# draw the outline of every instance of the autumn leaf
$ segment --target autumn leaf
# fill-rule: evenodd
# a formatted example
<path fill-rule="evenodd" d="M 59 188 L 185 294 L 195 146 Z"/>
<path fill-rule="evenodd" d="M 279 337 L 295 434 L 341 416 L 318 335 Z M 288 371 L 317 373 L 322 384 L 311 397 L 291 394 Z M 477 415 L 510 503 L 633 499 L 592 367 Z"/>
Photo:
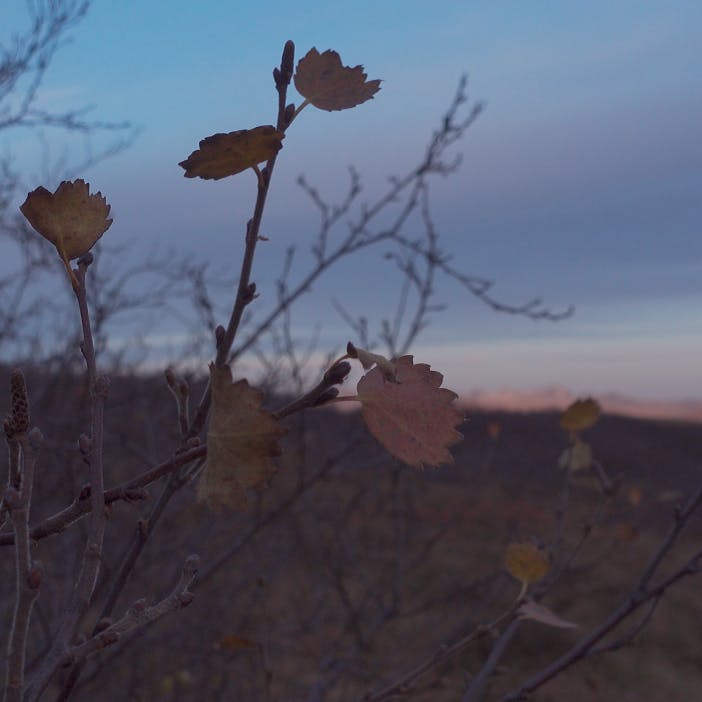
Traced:
<path fill-rule="evenodd" d="M 320 54 L 316 48 L 312 48 L 298 63 L 294 78 L 295 88 L 309 103 L 320 109 L 331 111 L 352 108 L 372 98 L 380 88 L 380 80 L 366 81 L 367 76 L 361 65 L 355 67 L 343 66 L 339 54 L 332 50 L 327 50 Z"/>
<path fill-rule="evenodd" d="M 518 619 L 523 619 L 536 621 L 546 625 L 558 628 L 575 628 L 578 626 L 574 623 L 563 619 L 545 606 L 531 600 L 521 605 L 517 611 Z"/>
<path fill-rule="evenodd" d="M 463 413 L 451 405 L 458 396 L 453 392 L 440 386 L 444 376 L 424 364 L 414 364 L 411 356 L 403 356 L 395 361 L 396 382 L 389 382 L 385 377 L 381 368 L 375 367 L 361 378 L 357 386 L 357 395 L 362 404 L 362 413 L 369 430 L 388 452 L 410 465 L 420 468 L 424 465 L 435 467 L 442 463 L 452 463 L 453 459 L 447 447 L 461 439 L 462 435 L 454 428 L 464 420 Z"/>
<path fill-rule="evenodd" d="M 113 220 L 109 218 L 110 206 L 100 192 L 90 195 L 89 184 L 80 178 L 74 181 L 62 181 L 54 193 L 41 186 L 29 193 L 20 210 L 35 230 L 55 246 L 73 283 L 77 285 L 69 261 L 77 258 L 88 252 L 97 241 L 111 225 Z"/>
<path fill-rule="evenodd" d="M 582 400 L 577 400 L 570 405 L 562 414 L 560 420 L 561 427 L 566 430 L 575 432 L 584 430 L 592 426 L 598 421 L 601 411 L 599 404 L 593 398 L 589 398 Z"/>
<path fill-rule="evenodd" d="M 354 346 L 350 341 L 347 346 L 347 353 L 349 357 L 359 360 L 365 370 L 368 370 L 375 365 L 380 369 L 385 379 L 391 382 L 397 382 L 395 364 L 380 354 L 376 354 L 361 348 Z"/>
<path fill-rule="evenodd" d="M 226 365 L 220 367 L 210 364 L 212 396 L 212 416 L 207 437 L 208 463 L 198 488 L 199 498 L 212 504 L 229 506 L 238 509 L 245 509 L 247 504 L 246 489 L 260 485 L 269 479 L 276 470 L 272 460 L 281 453 L 278 441 L 288 431 L 278 423 L 271 414 L 261 408 L 262 393 L 250 386 L 246 380 L 233 381 L 230 368 Z"/>
<path fill-rule="evenodd" d="M 199 149 L 192 152 L 188 158 L 178 164 L 185 170 L 184 176 L 190 178 L 197 177 L 216 180 L 241 172 L 273 157 L 282 147 L 282 140 L 285 135 L 268 124 L 249 130 L 241 130 L 228 133 L 219 133 L 208 137 L 199 142 Z"/>
<path fill-rule="evenodd" d="M 525 586 L 540 580 L 548 573 L 550 566 L 547 555 L 540 549 L 530 542 L 511 543 L 506 550 L 504 562 L 506 568 L 511 575 Z"/>
<path fill-rule="evenodd" d="M 559 467 L 563 469 L 568 469 L 574 472 L 589 468 L 592 464 L 592 451 L 590 445 L 578 439 L 571 446 L 564 450 L 559 459 Z"/>

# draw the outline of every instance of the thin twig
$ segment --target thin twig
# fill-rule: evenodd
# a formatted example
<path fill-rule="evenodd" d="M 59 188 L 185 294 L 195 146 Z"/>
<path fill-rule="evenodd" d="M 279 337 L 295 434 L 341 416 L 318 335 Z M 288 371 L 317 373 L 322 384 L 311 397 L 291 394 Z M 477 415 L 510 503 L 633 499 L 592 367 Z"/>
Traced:
<path fill-rule="evenodd" d="M 14 530 L 15 538 L 16 599 L 14 612 L 8 640 L 8 656 L 4 698 L 5 702 L 20 702 L 24 693 L 24 676 L 29 624 L 34 603 L 38 595 L 41 581 L 41 569 L 39 563 L 33 563 L 30 550 L 29 521 L 36 460 L 42 437 L 38 429 L 34 429 L 27 435 L 23 435 L 18 441 L 21 447 L 22 460 L 21 487 L 19 492 L 13 487 L 8 488 L 3 501 L 7 506 Z"/>
<path fill-rule="evenodd" d="M 693 514 L 697 511 L 702 503 L 702 483 L 683 508 L 676 511 L 673 525 L 654 553 L 635 584 L 621 604 L 598 626 L 550 664 L 530 677 L 520 686 L 502 697 L 500 702 L 515 702 L 526 699 L 529 695 L 565 670 L 588 656 L 603 639 L 643 605 L 653 600 L 657 600 L 674 584 L 685 577 L 699 573 L 702 556 L 702 548 L 669 576 L 654 586 L 649 585 L 661 563 L 669 553 Z M 638 632 L 636 626 L 633 631 Z"/>
<path fill-rule="evenodd" d="M 80 620 L 90 605 L 101 563 L 106 520 L 104 504 L 103 439 L 104 407 L 109 385 L 108 379 L 104 376 L 98 376 L 86 291 L 85 281 L 87 268 L 92 261 L 92 254 L 88 254 L 79 259 L 78 268 L 74 272 L 77 283 L 74 287 L 80 313 L 83 334 L 82 349 L 86 364 L 91 397 L 91 429 L 89 459 L 91 492 L 90 499 L 90 513 L 87 540 L 79 573 L 70 601 L 53 644 L 31 683 L 28 695 L 31 702 L 38 700 L 58 667 Z"/>
<path fill-rule="evenodd" d="M 119 485 L 104 491 L 103 496 L 104 505 L 108 505 L 118 501 L 132 502 L 144 499 L 149 495 L 142 490 L 166 475 L 172 473 L 181 467 L 206 456 L 207 447 L 203 444 L 177 454 L 170 459 L 158 465 Z M 81 493 L 70 505 L 59 512 L 43 520 L 30 529 L 30 534 L 32 541 L 38 541 L 50 536 L 58 534 L 64 531 L 70 526 L 90 512 L 92 504 L 90 498 L 92 491 L 89 485 Z M 12 533 L 2 533 L 0 537 L 0 546 L 14 544 L 14 537 Z"/>

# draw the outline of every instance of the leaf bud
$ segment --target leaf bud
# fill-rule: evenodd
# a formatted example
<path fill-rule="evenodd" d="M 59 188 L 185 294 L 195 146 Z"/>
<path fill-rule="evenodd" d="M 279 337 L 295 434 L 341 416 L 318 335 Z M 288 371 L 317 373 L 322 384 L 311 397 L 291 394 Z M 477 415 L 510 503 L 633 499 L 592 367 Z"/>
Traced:
<path fill-rule="evenodd" d="M 250 303 L 256 296 L 256 283 L 252 282 L 244 289 L 242 297 L 242 301 L 246 304 Z"/>
<path fill-rule="evenodd" d="M 129 614 L 135 617 L 140 617 L 146 609 L 146 598 L 140 598 L 133 603 L 129 609 Z"/>
<path fill-rule="evenodd" d="M 149 499 L 149 493 L 146 489 L 142 488 L 129 488 L 124 491 L 124 497 L 125 501 L 130 502 L 134 502 Z"/>
<path fill-rule="evenodd" d="M 285 43 L 282 55 L 280 68 L 281 78 L 284 82 L 285 86 L 289 84 L 293 74 L 294 68 L 294 56 L 295 48 L 294 44 L 290 39 Z"/>
<path fill-rule="evenodd" d="M 184 608 L 191 604 L 194 598 L 193 593 L 189 591 L 185 591 L 178 595 L 178 600 L 181 607 Z"/>
<path fill-rule="evenodd" d="M 284 114 L 284 120 L 285 126 L 288 126 L 293 120 L 295 112 L 295 107 L 294 103 L 291 103 L 286 106 Z"/>
<path fill-rule="evenodd" d="M 41 584 L 43 573 L 42 565 L 38 562 L 35 562 L 29 567 L 26 578 L 27 586 L 32 590 L 38 590 Z"/>
<path fill-rule="evenodd" d="M 347 344 L 347 355 L 352 358 L 357 358 L 358 354 L 356 348 L 350 340 Z"/>
<path fill-rule="evenodd" d="M 351 364 L 346 361 L 342 361 L 335 364 L 324 373 L 324 382 L 331 385 L 337 385 L 343 383 L 351 370 Z"/>
<path fill-rule="evenodd" d="M 225 329 L 222 325 L 218 325 L 215 330 L 216 347 L 219 348 L 224 339 L 225 335 Z"/>
<path fill-rule="evenodd" d="M 92 447 L 92 439 L 83 433 L 79 436 L 78 443 L 78 447 L 80 452 L 83 456 L 87 456 L 90 454 Z"/>
<path fill-rule="evenodd" d="M 279 87 L 281 84 L 281 75 L 280 71 L 277 67 L 273 69 L 273 76 L 276 87 Z"/>
<path fill-rule="evenodd" d="M 29 424 L 29 405 L 25 380 L 21 370 L 15 369 L 12 373 L 10 379 L 10 413 L 8 417 L 12 434 L 23 434 L 27 431 Z"/>
<path fill-rule="evenodd" d="M 113 623 L 113 620 L 109 617 L 104 617 L 99 620 L 95 626 L 96 633 L 99 633 L 110 627 Z"/>
<path fill-rule="evenodd" d="M 7 509 L 11 511 L 11 510 L 18 509 L 21 505 L 21 496 L 20 491 L 12 487 L 8 487 L 4 492 L 2 501 Z"/>
<path fill-rule="evenodd" d="M 116 631 L 112 630 L 108 630 L 101 634 L 100 635 L 100 641 L 102 646 L 106 647 L 114 644 L 118 642 L 120 638 L 120 633 Z"/>

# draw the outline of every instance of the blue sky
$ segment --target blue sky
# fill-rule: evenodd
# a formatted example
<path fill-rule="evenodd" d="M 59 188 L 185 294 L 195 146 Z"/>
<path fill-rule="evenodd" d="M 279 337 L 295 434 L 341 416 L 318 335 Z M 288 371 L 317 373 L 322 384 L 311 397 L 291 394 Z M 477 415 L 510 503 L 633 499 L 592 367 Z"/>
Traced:
<path fill-rule="evenodd" d="M 364 63 L 370 77 L 384 80 L 375 100 L 340 114 L 307 109 L 288 134 L 275 177 L 266 230 L 271 237 L 255 275 L 262 291 L 274 280 L 284 246 L 308 241 L 317 224 L 316 213 L 293 183 L 300 172 L 332 199 L 341 192 L 350 162 L 361 172 L 369 198 L 392 175 L 416 162 L 463 72 L 470 74 L 470 96 L 486 103 L 485 111 L 460 147 L 464 160 L 460 173 L 433 185 L 434 213 L 445 245 L 463 271 L 497 280 L 496 296 L 518 304 L 538 294 L 555 309 L 576 305 L 575 317 L 555 325 L 490 313 L 448 280 L 438 284 L 437 299 L 449 305 L 419 341 L 414 354 L 443 370 L 451 387 L 530 390 L 558 384 L 579 393 L 619 392 L 644 398 L 702 398 L 702 236 L 702 141 L 698 133 L 702 118 L 701 2 L 383 2 L 267 3 L 264 11 L 252 3 L 97 0 L 47 73 L 41 104 L 56 109 L 94 103 L 96 118 L 133 120 L 142 130 L 132 149 L 84 174 L 111 201 L 116 221 L 108 236 L 133 240 L 145 248 L 156 242 L 220 262 L 231 258 L 233 276 L 238 269 L 241 229 L 249 214 L 254 185 L 245 177 L 219 184 L 184 179 L 178 165 L 205 135 L 273 122 L 275 98 L 270 74 L 286 38 L 294 39 L 299 58 L 311 47 L 337 49 L 346 64 Z M 325 345 L 341 347 L 351 334 L 330 305 L 332 296 L 344 300 L 347 308 L 376 320 L 395 300 L 397 279 L 384 273 L 380 249 L 324 280 L 301 306 L 294 322 L 302 339 L 319 320 Z M 15 132 L 0 141 L 32 172 L 38 172 L 35 136 Z M 5 0 L 2 24 L 19 29 L 27 19 L 22 0 Z M 45 134 L 60 149 L 61 134 Z"/>

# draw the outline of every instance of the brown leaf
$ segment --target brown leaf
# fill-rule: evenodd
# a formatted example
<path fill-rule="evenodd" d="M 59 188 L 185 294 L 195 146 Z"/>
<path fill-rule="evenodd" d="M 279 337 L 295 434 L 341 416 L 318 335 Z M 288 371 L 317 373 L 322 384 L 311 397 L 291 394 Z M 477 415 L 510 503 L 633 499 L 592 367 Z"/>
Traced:
<path fill-rule="evenodd" d="M 601 410 L 599 405 L 593 398 L 587 398 L 583 400 L 577 400 L 570 405 L 563 413 L 560 420 L 561 427 L 568 431 L 580 431 L 589 428 L 597 422 L 600 416 Z"/>
<path fill-rule="evenodd" d="M 62 181 L 54 193 L 49 192 L 46 188 L 40 187 L 29 193 L 20 210 L 35 230 L 45 238 L 54 244 L 69 273 L 73 277 L 69 262 L 87 253 L 90 249 L 111 225 L 113 220 L 108 218 L 110 206 L 100 192 L 90 195 L 88 183 L 81 179 L 73 181 Z"/>
<path fill-rule="evenodd" d="M 548 557 L 541 549 L 529 542 L 511 543 L 506 550 L 504 562 L 509 573 L 516 579 L 527 585 L 540 580 L 547 574 L 550 568 Z"/>
<path fill-rule="evenodd" d="M 188 158 L 178 164 L 185 170 L 185 177 L 191 178 L 195 177 L 217 180 L 243 171 L 275 156 L 282 147 L 282 140 L 285 135 L 268 124 L 249 130 L 241 130 L 228 133 L 219 133 L 208 137 L 199 142 L 199 149 L 192 152 Z"/>
<path fill-rule="evenodd" d="M 247 504 L 246 489 L 260 485 L 269 479 L 276 470 L 272 460 L 282 452 L 277 441 L 288 431 L 278 423 L 271 414 L 261 408 L 262 393 L 250 386 L 246 380 L 232 382 L 231 369 L 226 365 L 220 367 L 210 364 L 212 396 L 212 416 L 207 437 L 208 463 L 198 488 L 199 498 L 215 505 L 224 505 L 239 509 L 245 509 Z"/>
<path fill-rule="evenodd" d="M 357 386 L 358 399 L 362 402 L 363 417 L 370 431 L 388 452 L 410 465 L 417 467 L 426 465 L 435 467 L 442 463 L 452 463 L 453 459 L 447 447 L 463 438 L 454 428 L 464 420 L 463 413 L 451 405 L 458 396 L 453 392 L 440 386 L 444 376 L 424 364 L 414 364 L 411 356 L 403 356 L 395 361 L 396 382 L 389 382 L 384 376 L 381 368 L 375 367 L 363 376 Z"/>
<path fill-rule="evenodd" d="M 331 111 L 352 108 L 372 98 L 380 88 L 380 80 L 366 81 L 367 76 L 361 65 L 354 67 L 343 66 L 339 54 L 332 50 L 326 50 L 321 54 L 313 47 L 298 63 L 294 79 L 296 89 L 311 104 L 320 109 Z"/>
<path fill-rule="evenodd" d="M 563 619 L 545 606 L 530 600 L 521 605 L 517 611 L 519 619 L 526 619 L 536 621 L 557 628 L 576 628 L 577 624 Z"/>

